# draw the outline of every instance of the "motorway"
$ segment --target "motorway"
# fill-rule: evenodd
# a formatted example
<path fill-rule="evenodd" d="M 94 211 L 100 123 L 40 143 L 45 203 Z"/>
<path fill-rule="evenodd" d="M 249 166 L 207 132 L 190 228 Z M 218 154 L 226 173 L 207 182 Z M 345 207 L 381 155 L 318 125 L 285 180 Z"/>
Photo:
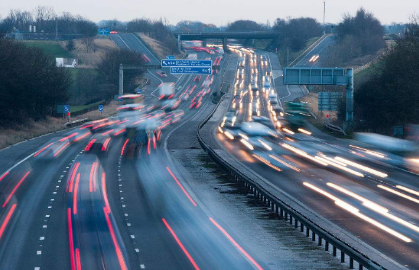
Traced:
<path fill-rule="evenodd" d="M 324 134 L 310 125 L 301 131 L 285 126 L 270 129 L 275 136 L 252 135 L 251 131 L 232 129 L 221 120 L 221 131 L 216 125 L 213 129 L 219 142 L 219 148 L 229 153 L 234 158 L 280 190 L 284 191 L 307 207 L 338 226 L 343 231 L 349 232 L 352 238 L 361 240 L 374 249 L 379 251 L 392 260 L 397 267 L 405 266 L 411 269 L 419 269 L 419 225 L 419 217 L 417 210 L 419 199 L 419 191 L 418 176 L 399 166 L 397 158 L 392 155 L 354 146 L 354 141 L 340 140 Z M 283 102 L 305 94 L 301 90 L 290 93 L 289 89 L 282 84 L 277 58 L 266 52 L 257 51 L 253 53 L 246 53 L 246 64 L 244 68 L 244 79 L 237 77 L 235 91 L 232 96 L 229 112 L 237 110 L 236 126 L 252 126 L 252 116 L 260 115 L 269 118 L 274 125 L 279 115 L 272 114 L 268 106 L 267 90 L 263 88 L 262 76 L 271 73 L 277 78 L 273 83 L 279 99 Z M 259 91 L 251 91 L 251 76 L 258 73 Z M 326 43 L 315 48 L 311 54 L 322 54 L 331 41 L 325 40 Z M 298 66 L 309 66 L 312 64 L 307 62 L 312 56 L 308 55 L 299 62 Z M 262 54 L 270 58 L 268 64 L 262 65 L 260 59 Z M 239 106 L 234 99 L 238 95 L 242 97 Z M 254 109 L 256 103 L 259 109 L 257 113 Z M 239 55 L 245 52 L 238 50 Z M 258 61 L 251 63 L 252 58 Z"/>
<path fill-rule="evenodd" d="M 45 136 L 10 147 L 0 152 L 0 186 L 2 207 L 0 229 L 0 269 L 184 269 L 260 269 L 268 267 L 242 245 L 227 226 L 200 202 L 179 175 L 178 168 L 167 153 L 167 141 L 171 133 L 191 118 L 200 113 L 208 113 L 211 91 L 220 85 L 220 75 L 207 76 L 210 88 L 200 86 L 207 80 L 195 81 L 193 75 L 185 75 L 176 79 L 174 100 L 178 100 L 177 115 L 157 111 L 148 113 L 121 112 L 116 117 L 86 124 L 80 127 Z M 148 143 L 134 143 L 126 130 L 130 127 L 141 126 L 141 122 L 154 123 L 160 123 L 158 137 L 149 137 Z M 146 89 L 147 104 L 159 104 L 155 90 Z M 198 58 L 217 58 L 221 56 L 198 53 Z"/>
<path fill-rule="evenodd" d="M 222 74 L 203 76 L 198 82 L 193 75 L 173 76 L 162 76 L 151 70 L 146 73 L 152 83 L 144 89 L 146 105 L 140 112 L 120 112 L 117 116 L 23 142 L 0 151 L 0 185 L 2 210 L 0 214 L 0 269 L 204 269 L 266 269 L 270 268 L 239 239 L 231 228 L 218 217 L 216 209 L 209 209 L 182 178 L 183 169 L 170 157 L 169 150 L 175 146 L 189 147 L 183 131 L 200 115 L 207 115 L 212 107 L 211 95 L 221 84 Z M 336 139 L 315 129 L 293 130 L 280 126 L 269 136 L 234 135 L 234 139 L 224 133 L 213 133 L 219 148 L 268 181 L 276 188 L 284 191 L 313 211 L 330 221 L 354 238 L 396 261 L 395 265 L 418 269 L 419 217 L 416 210 L 419 202 L 419 187 L 416 175 L 398 166 L 392 156 L 353 146 L 353 142 Z M 237 111 L 236 123 L 250 122 L 255 114 L 265 116 L 275 124 L 277 115 L 272 114 L 263 84 L 263 76 L 270 79 L 272 88 L 277 92 L 279 101 L 284 102 L 305 94 L 300 90 L 290 89 L 282 85 L 281 68 L 274 54 L 261 51 L 247 52 L 243 76 L 239 76 L 231 97 L 241 96 L 240 103 L 230 100 L 232 108 L 220 108 L 229 112 Z M 161 83 L 174 83 L 176 108 L 173 114 L 150 108 L 150 104 L 160 105 L 158 89 Z M 116 44 L 134 51 L 144 51 L 131 36 L 113 35 L 124 41 Z M 130 135 L 130 129 L 143 127 L 147 122 L 148 141 Z M 233 54 L 229 57 L 223 56 L 221 63 L 235 68 L 237 56 Z M 198 52 L 198 59 L 219 59 L 223 55 Z M 249 87 L 252 76 L 257 78 L 258 91 L 252 91 Z M 311 54 L 324 54 L 321 43 Z M 262 54 L 266 59 L 261 65 Z"/>

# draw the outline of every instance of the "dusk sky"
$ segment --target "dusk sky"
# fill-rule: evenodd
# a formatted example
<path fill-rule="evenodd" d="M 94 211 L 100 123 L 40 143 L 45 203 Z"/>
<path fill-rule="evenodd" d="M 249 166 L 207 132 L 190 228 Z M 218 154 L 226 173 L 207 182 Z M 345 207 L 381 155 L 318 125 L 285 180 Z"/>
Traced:
<path fill-rule="evenodd" d="M 15 1 L 0 1 L 0 14 L 2 18 L 6 17 L 10 9 L 32 10 L 37 5 L 53 6 L 56 12 L 67 11 L 74 14 L 79 14 L 96 22 L 103 19 L 117 19 L 123 21 L 128 21 L 134 18 L 144 17 L 154 19 L 165 17 L 170 24 L 175 24 L 181 20 L 199 20 L 206 23 L 213 23 L 219 26 L 238 19 L 250 19 L 264 24 L 269 20 L 272 24 L 276 18 L 297 17 L 306 16 L 313 17 L 322 23 L 323 17 L 323 0 L 293 0 L 289 1 L 277 0 L 204 0 L 155 0 L 151 1 L 129 0 L 74 0 L 70 1 L 56 0 L 17 0 Z M 395 22 L 407 22 L 412 15 L 419 14 L 419 1 L 407 0 L 390 1 L 374 0 L 328 0 L 326 4 L 326 22 L 336 23 L 340 21 L 344 13 L 354 14 L 358 8 L 362 7 L 371 12 L 384 24 Z"/>

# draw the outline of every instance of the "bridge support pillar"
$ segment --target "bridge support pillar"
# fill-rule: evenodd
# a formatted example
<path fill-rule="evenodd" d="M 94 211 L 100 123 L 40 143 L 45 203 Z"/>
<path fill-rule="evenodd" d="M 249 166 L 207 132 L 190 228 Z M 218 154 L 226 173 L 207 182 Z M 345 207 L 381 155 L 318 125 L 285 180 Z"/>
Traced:
<path fill-rule="evenodd" d="M 181 51 L 181 35 L 179 35 L 178 34 L 177 39 L 178 50 Z"/>
<path fill-rule="evenodd" d="M 227 52 L 228 51 L 227 44 L 227 38 L 223 38 L 223 48 L 224 52 Z"/>
<path fill-rule="evenodd" d="M 202 43 L 202 47 L 206 47 L 207 45 L 207 40 L 205 39 L 203 39 Z"/>
<path fill-rule="evenodd" d="M 353 69 L 351 68 L 349 69 L 347 69 L 347 73 L 348 81 L 346 91 L 346 121 L 350 126 L 350 124 L 353 120 L 353 94 L 354 90 L 353 83 L 354 85 L 353 73 Z"/>
<path fill-rule="evenodd" d="M 121 62 L 119 69 L 119 96 L 122 96 L 123 94 L 123 66 Z"/>

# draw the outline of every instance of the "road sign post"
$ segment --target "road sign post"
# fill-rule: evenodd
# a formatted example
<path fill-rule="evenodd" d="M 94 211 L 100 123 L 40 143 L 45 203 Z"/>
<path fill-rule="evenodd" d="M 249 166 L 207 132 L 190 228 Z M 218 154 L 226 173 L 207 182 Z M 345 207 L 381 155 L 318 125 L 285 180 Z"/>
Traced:
<path fill-rule="evenodd" d="M 98 105 L 98 109 L 100 113 L 101 114 L 102 114 L 104 107 L 103 105 Z"/>
<path fill-rule="evenodd" d="M 70 119 L 70 105 L 66 105 L 62 106 L 64 107 L 64 114 L 67 115 L 67 120 L 69 123 Z"/>

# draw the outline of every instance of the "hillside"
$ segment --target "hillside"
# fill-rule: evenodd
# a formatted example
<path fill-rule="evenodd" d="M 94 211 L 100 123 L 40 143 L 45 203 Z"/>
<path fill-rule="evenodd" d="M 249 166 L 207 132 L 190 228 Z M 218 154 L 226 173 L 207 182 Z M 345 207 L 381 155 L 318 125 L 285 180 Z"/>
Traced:
<path fill-rule="evenodd" d="M 79 67 L 84 68 L 92 68 L 96 66 L 100 61 L 105 52 L 110 49 L 117 48 L 117 47 L 113 41 L 106 37 L 94 37 L 92 46 L 86 46 L 86 42 L 82 39 L 74 39 L 74 48 L 71 52 L 74 58 L 78 59 L 79 63 Z M 68 41 L 61 41 L 60 44 L 63 49 L 67 49 L 66 48 Z"/>
<path fill-rule="evenodd" d="M 136 33 L 146 44 L 148 47 L 152 49 L 152 50 L 159 58 L 164 59 L 168 56 L 166 55 L 171 55 L 174 53 L 161 42 L 155 39 L 151 38 L 145 34 L 143 33 Z M 182 54 L 176 53 L 174 54 L 176 58 L 182 58 Z"/>

